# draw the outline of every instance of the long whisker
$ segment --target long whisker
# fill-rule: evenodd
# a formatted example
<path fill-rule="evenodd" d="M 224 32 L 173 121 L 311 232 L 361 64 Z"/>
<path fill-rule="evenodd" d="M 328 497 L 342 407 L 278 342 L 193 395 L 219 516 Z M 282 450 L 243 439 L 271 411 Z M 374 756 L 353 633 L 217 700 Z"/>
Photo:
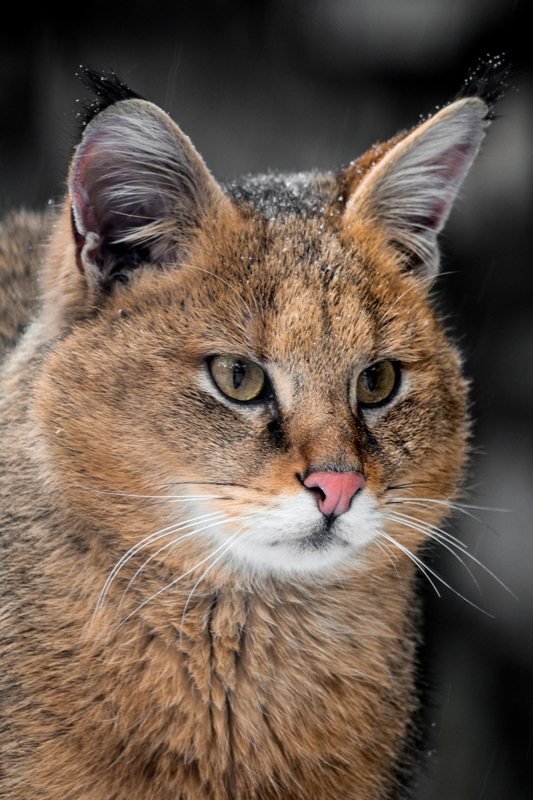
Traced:
<path fill-rule="evenodd" d="M 408 498 L 396 497 L 393 499 L 402 501 L 409 500 L 422 501 L 435 504 L 442 505 L 455 509 L 455 510 L 470 509 L 494 512 L 503 513 L 511 513 L 510 509 L 483 506 L 463 503 L 455 501 L 450 501 L 433 498 Z"/>
<path fill-rule="evenodd" d="M 101 490 L 91 487 L 83 486 L 83 488 L 92 493 L 111 496 L 145 499 L 163 499 L 175 501 L 177 500 L 198 499 L 228 499 L 222 496 L 211 494 L 204 494 L 185 495 L 181 494 L 177 495 L 160 494 L 162 495 L 152 494 L 146 494 L 126 492 L 115 490 Z"/>
<path fill-rule="evenodd" d="M 169 482 L 156 484 L 153 485 L 160 487 L 179 485 L 206 485 L 225 486 L 243 488 L 250 488 L 243 484 L 236 483 L 232 482 L 214 481 L 173 481 Z"/>
<path fill-rule="evenodd" d="M 432 530 L 429 526 L 424 526 L 413 519 L 406 519 L 402 514 L 403 520 L 400 515 L 388 514 L 387 518 L 413 530 L 417 531 L 427 536 L 440 544 L 458 560 L 468 573 L 479 591 L 480 590 L 479 583 L 470 569 L 456 551 L 452 549 L 451 543 L 446 540 L 445 535 Z M 471 554 L 461 548 L 459 544 L 455 543 L 455 546 L 464 554 L 473 558 Z"/>
<path fill-rule="evenodd" d="M 182 614 L 180 624 L 180 632 L 179 641 L 181 645 L 181 642 L 184 622 L 188 606 L 197 587 L 211 569 L 228 551 L 233 545 L 237 536 L 242 530 L 244 526 L 241 526 L 228 541 L 228 545 L 206 569 L 194 584 L 187 598 Z"/>
<path fill-rule="evenodd" d="M 159 530 L 145 537 L 134 545 L 120 558 L 111 571 L 102 589 L 96 606 L 96 610 L 101 608 L 113 580 L 130 558 L 149 544 L 165 536 L 170 535 L 183 528 L 189 527 L 197 521 L 218 516 L 223 517 L 222 512 L 209 512 L 183 522 L 175 523 Z"/>
<path fill-rule="evenodd" d="M 460 593 L 449 584 L 437 573 L 411 551 L 400 543 L 393 537 L 381 530 L 378 535 L 384 536 L 390 542 L 397 547 L 417 565 L 432 585 L 439 597 L 441 596 L 438 590 L 433 582 L 426 573 L 428 572 L 443 585 L 467 603 L 485 615 L 494 618 L 491 614 Z"/>
<path fill-rule="evenodd" d="M 160 589 L 140 604 L 119 623 L 118 627 L 120 627 L 126 623 L 130 618 L 136 614 L 149 603 L 151 602 L 163 593 L 167 591 L 177 584 L 204 563 L 209 560 L 228 544 L 226 541 L 211 553 L 192 567 L 172 581 Z M 238 521 L 254 515 L 250 514 L 243 517 L 239 516 L 232 518 L 226 518 L 224 522 Z"/>
<path fill-rule="evenodd" d="M 153 560 L 162 552 L 170 548 L 174 548 L 178 544 L 184 540 L 200 533 L 219 524 L 220 519 L 216 519 L 213 523 L 210 519 L 210 524 L 200 526 L 200 527 L 169 542 L 162 546 L 147 559 L 143 563 L 137 570 L 128 583 L 123 593 L 122 598 L 119 603 L 119 608 L 122 604 L 124 596 L 131 587 L 134 582 L 139 575 L 146 567 Z M 222 513 L 216 512 L 219 517 L 226 519 Z"/>
<path fill-rule="evenodd" d="M 416 486 L 434 486 L 434 483 L 430 481 L 416 481 L 414 482 L 391 485 L 387 486 L 385 490 L 387 492 L 396 491 L 402 489 L 410 489 Z"/>
<path fill-rule="evenodd" d="M 442 500 L 438 500 L 434 498 L 412 498 L 396 497 L 386 501 L 388 505 L 398 504 L 407 505 L 416 505 L 427 508 L 432 508 L 431 504 L 442 506 L 450 510 L 459 512 L 486 528 L 498 538 L 500 536 L 499 532 L 492 527 L 485 521 L 476 516 L 470 509 L 477 509 L 485 511 L 492 511 L 506 513 L 508 509 L 500 509 L 476 506 L 468 506 L 455 502 Z"/>
<path fill-rule="evenodd" d="M 386 542 L 379 542 L 377 538 L 374 541 L 375 545 L 383 552 L 384 552 L 386 556 L 391 564 L 398 578 L 401 578 L 397 568 L 396 564 L 393 559 L 390 549 L 387 546 Z"/>
<path fill-rule="evenodd" d="M 390 519 L 394 520 L 401 524 L 419 531 L 438 541 L 444 547 L 456 558 L 460 561 L 471 577 L 479 590 L 479 584 L 469 568 L 452 548 L 455 547 L 464 555 L 469 558 L 481 568 L 512 596 L 516 599 L 518 599 L 514 592 L 496 575 L 482 562 L 467 549 L 467 546 L 454 537 L 437 527 L 407 515 L 398 512 L 386 516 Z"/>
<path fill-rule="evenodd" d="M 387 492 L 392 492 L 404 489 L 414 489 L 417 487 L 424 486 L 434 488 L 434 481 L 428 481 L 412 481 L 403 483 L 393 484 L 386 487 L 384 491 Z M 475 483 L 471 482 L 463 487 L 463 496 L 466 497 L 468 492 L 469 494 L 479 493 L 480 486 L 479 482 Z"/>
<path fill-rule="evenodd" d="M 430 568 L 420 559 L 407 548 L 402 545 L 393 537 L 383 531 L 379 531 L 378 535 L 389 541 L 408 557 L 418 568 L 426 578 L 440 599 L 441 595 L 437 587 L 427 573 L 427 571 L 431 572 Z"/>
<path fill-rule="evenodd" d="M 412 516 L 401 512 L 396 511 L 391 514 L 386 515 L 390 518 L 395 518 L 399 521 L 403 519 L 418 526 L 423 527 L 426 531 L 437 534 L 445 540 L 449 544 L 456 547 L 466 553 L 468 551 L 468 547 L 458 538 L 441 528 Z"/>
<path fill-rule="evenodd" d="M 418 525 L 423 525 L 432 530 L 437 532 L 451 543 L 467 551 L 467 545 L 462 542 L 461 540 L 450 533 L 439 527 L 405 513 L 398 511 L 393 511 L 394 515 L 417 524 Z"/>

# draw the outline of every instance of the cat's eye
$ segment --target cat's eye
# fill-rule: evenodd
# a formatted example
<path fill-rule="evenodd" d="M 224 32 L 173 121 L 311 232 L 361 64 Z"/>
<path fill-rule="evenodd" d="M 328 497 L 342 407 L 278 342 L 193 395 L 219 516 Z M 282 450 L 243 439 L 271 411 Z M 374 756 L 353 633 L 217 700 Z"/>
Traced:
<path fill-rule="evenodd" d="M 392 398 L 398 386 L 400 373 L 398 363 L 390 360 L 382 360 L 384 361 L 374 363 L 359 374 L 357 381 L 357 403 L 363 407 L 372 407 L 382 405 Z"/>
<path fill-rule="evenodd" d="M 212 357 L 208 363 L 212 378 L 222 393 L 234 400 L 245 402 L 256 400 L 262 395 L 266 385 L 266 376 L 264 370 L 256 363 L 244 357 L 230 354 L 223 354 Z"/>

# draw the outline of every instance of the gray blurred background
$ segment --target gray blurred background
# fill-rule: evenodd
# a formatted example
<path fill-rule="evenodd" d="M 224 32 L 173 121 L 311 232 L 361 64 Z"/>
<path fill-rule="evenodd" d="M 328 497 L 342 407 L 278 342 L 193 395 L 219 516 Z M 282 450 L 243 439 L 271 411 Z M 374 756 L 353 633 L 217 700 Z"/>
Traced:
<path fill-rule="evenodd" d="M 472 568 L 480 589 L 460 564 L 445 552 L 435 555 L 434 567 L 460 593 L 492 615 L 483 614 L 443 587 L 440 599 L 426 590 L 427 615 L 424 657 L 431 742 L 417 800 L 530 800 L 533 796 L 533 562 L 533 451 L 532 445 L 533 373 L 533 271 L 529 256 L 533 125 L 532 76 L 525 0 L 207 0 L 150 3 L 132 0 L 127 4 L 76 6 L 55 16 L 52 8 L 29 12 L 25 7 L 0 29 L 0 213 L 21 205 L 37 210 L 61 195 L 66 167 L 75 140 L 77 100 L 85 94 L 73 75 L 80 64 L 113 69 L 139 93 L 167 109 L 189 135 L 219 179 L 246 172 L 334 167 L 351 160 L 375 141 L 387 138 L 456 95 L 470 66 L 481 56 L 506 52 L 516 71 L 483 150 L 469 176 L 443 238 L 445 273 L 437 283 L 446 316 L 465 353 L 467 372 L 473 379 L 472 401 L 475 453 L 466 502 L 510 511 L 471 510 L 475 517 L 461 514 L 449 524 L 466 540 L 472 553 L 514 591 L 516 600 L 473 563 Z"/>

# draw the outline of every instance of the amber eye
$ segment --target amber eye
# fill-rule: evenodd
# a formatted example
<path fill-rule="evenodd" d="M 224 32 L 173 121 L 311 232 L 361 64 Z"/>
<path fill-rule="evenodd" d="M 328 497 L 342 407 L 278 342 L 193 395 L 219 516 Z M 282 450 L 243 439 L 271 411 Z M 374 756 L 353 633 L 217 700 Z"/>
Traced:
<path fill-rule="evenodd" d="M 228 354 L 213 356 L 209 363 L 211 374 L 219 389 L 226 395 L 232 399 L 244 402 L 255 400 L 261 395 L 266 383 L 265 373 L 259 365 L 245 357 Z"/>
<path fill-rule="evenodd" d="M 383 404 L 392 397 L 397 387 L 399 378 L 399 369 L 398 364 L 389 360 L 385 360 L 371 365 L 358 375 L 357 386 L 357 402 L 362 406 L 375 406 Z"/>

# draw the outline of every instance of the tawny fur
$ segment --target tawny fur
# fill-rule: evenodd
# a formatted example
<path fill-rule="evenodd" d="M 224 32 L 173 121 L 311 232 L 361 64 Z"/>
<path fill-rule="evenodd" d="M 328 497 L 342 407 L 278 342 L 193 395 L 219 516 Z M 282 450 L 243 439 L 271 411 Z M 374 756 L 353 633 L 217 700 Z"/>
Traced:
<path fill-rule="evenodd" d="M 407 754 L 410 723 L 418 703 L 414 687 L 418 621 L 413 564 L 401 552 L 369 543 L 358 558 L 331 572 L 305 578 L 277 578 L 234 569 L 230 556 L 208 569 L 209 539 L 191 537 L 157 555 L 158 540 L 118 572 L 100 609 L 96 605 L 106 578 L 125 551 L 147 535 L 191 514 L 195 504 L 176 504 L 170 495 L 224 495 L 202 501 L 202 508 L 232 515 L 271 505 L 280 496 L 303 491 L 295 476 L 316 463 L 364 471 L 368 488 L 383 506 L 397 494 L 448 500 L 456 494 L 467 452 L 466 387 L 458 357 L 429 301 L 426 282 L 404 267 L 404 255 L 375 220 L 344 217 L 344 200 L 387 147 L 382 147 L 339 176 L 317 176 L 316 187 L 328 199 L 313 216 L 289 212 L 270 217 L 238 198 L 237 188 L 216 196 L 176 265 L 146 266 L 99 298 L 76 259 L 69 201 L 51 221 L 27 215 L 6 223 L 0 235 L 2 281 L 17 286 L 21 311 L 2 320 L 2 337 L 8 342 L 26 325 L 25 332 L 3 363 L 1 377 L 0 521 L 3 541 L 1 689 L 3 693 L 0 794 L 4 800 L 286 800 L 382 800 L 400 796 L 402 771 L 410 772 Z M 276 366 L 284 409 L 281 431 L 273 438 L 263 410 L 244 415 L 202 390 L 197 375 L 205 354 L 230 351 Z M 388 412 L 367 423 L 348 406 L 346 384 L 355 367 L 389 355 L 404 364 L 410 393 Z M 387 531 L 415 552 L 425 540 L 422 534 L 389 521 Z M 50 238 L 40 276 L 40 307 L 35 311 L 34 267 L 27 257 Z M 445 508 L 437 503 L 409 509 L 419 520 L 440 524 Z M 144 607 L 138 606 L 180 575 L 185 577 Z M 129 588 L 128 583 L 148 556 L 155 555 Z"/>
<path fill-rule="evenodd" d="M 49 222 L 43 215 L 19 212 L 10 214 L 0 226 L 0 355 L 8 346 L 16 341 L 38 304 L 37 275 L 44 251 L 44 239 Z"/>

